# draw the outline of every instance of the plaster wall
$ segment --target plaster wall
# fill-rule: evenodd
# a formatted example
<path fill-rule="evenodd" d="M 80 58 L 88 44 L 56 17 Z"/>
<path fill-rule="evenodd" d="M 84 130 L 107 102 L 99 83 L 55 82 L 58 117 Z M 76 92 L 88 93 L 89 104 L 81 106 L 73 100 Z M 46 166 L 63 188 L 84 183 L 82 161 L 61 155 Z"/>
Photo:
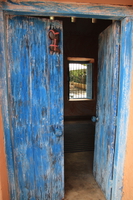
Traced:
<path fill-rule="evenodd" d="M 130 113 L 129 120 L 128 135 L 127 140 L 126 155 L 125 160 L 124 177 L 124 183 L 123 192 L 123 196 L 122 200 L 132 200 L 133 198 L 133 80 L 132 83 L 131 91 L 130 108 Z M 133 73 L 132 76 L 133 78 Z"/>
<path fill-rule="evenodd" d="M 8 182 L 7 169 L 6 160 L 5 151 L 4 142 L 4 138 L 2 121 L 1 106 L 0 109 L 0 200 L 9 200 Z"/>
<path fill-rule="evenodd" d="M 44 2 L 48 1 L 51 2 L 49 1 L 54 2 L 52 1 L 59 2 L 69 2 L 84 3 L 92 3 L 107 4 L 122 5 L 133 5 L 133 0 L 41 0 L 41 2 L 45 1 Z M 26 2 L 28 1 L 26 0 L 12 0 L 12 2 L 18 2 L 16 3 L 22 2 Z M 38 2 L 35 0 L 30 0 L 28 2 Z M 9 0 L 5 0 L 3 1 L 7 1 Z"/>

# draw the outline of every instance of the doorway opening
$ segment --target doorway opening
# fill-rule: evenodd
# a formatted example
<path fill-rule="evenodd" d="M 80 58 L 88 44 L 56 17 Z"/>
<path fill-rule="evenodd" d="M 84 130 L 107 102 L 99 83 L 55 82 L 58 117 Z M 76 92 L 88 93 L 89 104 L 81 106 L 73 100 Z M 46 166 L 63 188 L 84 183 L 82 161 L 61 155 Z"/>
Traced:
<path fill-rule="evenodd" d="M 132 32 L 131 34 L 132 21 L 130 17 L 132 16 L 132 13 L 129 7 L 117 7 L 117 11 L 114 6 L 98 6 L 99 10 L 97 14 L 97 9 L 93 9 L 91 5 L 83 5 L 81 4 L 82 7 L 78 6 L 78 14 L 76 15 L 83 16 L 89 16 L 89 14 L 95 16 L 101 16 L 109 19 L 121 19 L 122 29 L 122 33 L 120 34 L 121 38 L 121 43 L 122 45 L 120 53 L 121 57 L 120 72 L 120 81 L 122 80 L 123 82 L 121 82 L 120 87 L 120 92 L 119 97 L 123 98 L 119 98 L 120 104 L 118 111 L 118 120 L 117 122 L 118 128 L 116 144 L 118 147 L 117 157 L 119 155 L 124 155 L 126 140 L 125 141 L 127 130 L 127 126 L 128 118 L 126 114 L 129 110 L 128 105 L 128 101 L 125 102 L 124 99 L 128 99 L 130 90 L 129 91 L 131 79 L 130 74 L 129 72 L 127 75 L 127 69 L 131 72 L 132 69 L 130 61 L 127 66 L 127 59 L 129 62 L 132 58 L 131 54 L 128 52 L 132 52 L 130 43 L 131 45 L 132 39 L 131 41 Z M 115 174 L 116 176 L 113 188 L 115 189 L 113 196 L 121 196 L 122 192 L 121 188 L 122 188 L 123 166 L 124 156 L 120 156 L 122 157 L 116 160 L 115 158 L 116 164 Z M 5 33 L 3 17 L 3 11 L 7 11 L 5 12 L 12 11 L 18 13 L 22 11 L 26 16 L 27 14 L 27 7 L 29 10 L 29 12 L 32 16 L 35 12 L 33 8 L 32 6 L 28 8 L 28 4 L 25 6 L 26 10 L 22 10 L 22 5 L 18 4 L 13 8 L 11 7 L 13 6 L 7 3 L 8 6 L 4 5 L 2 5 L 2 13 L 1 17 L 2 21 L 1 28 L 2 26 L 2 37 L 4 38 Z M 71 11 L 70 9 L 68 11 L 68 3 L 64 8 L 64 4 L 60 4 L 60 9 L 64 16 L 65 14 L 63 13 L 68 13 L 70 17 L 70 15 L 72 15 L 77 12 L 77 5 L 70 4 L 69 5 L 69 9 L 71 5 L 72 7 Z M 50 4 L 50 5 L 46 3 L 46 9 L 44 5 L 43 8 L 43 13 L 46 11 L 48 14 L 53 13 L 52 7 L 57 10 L 58 6 L 58 4 Z M 2 73 L 6 78 L 5 61 L 5 54 L 3 54 L 2 66 L 4 66 L 3 69 Z M 7 106 L 8 105 L 4 106 L 3 116 L 5 117 L 9 116 L 7 110 Z M 3 39 L 2 44 L 2 50 L 4 53 L 5 49 L 5 42 Z M 6 138 L 7 136 L 10 131 L 8 126 L 5 132 Z M 12 175 L 10 179 L 10 183 L 12 183 L 12 176 L 14 179 L 14 172 L 9 174 Z M 35 5 L 37 11 L 36 12 L 41 14 L 41 10 Z M 6 92 L 7 86 L 5 80 L 3 86 Z M 123 120 L 123 118 L 125 122 L 121 129 L 120 130 L 120 125 L 122 125 Z M 124 112 L 120 113 L 120 112 L 124 107 Z M 122 148 L 120 147 L 120 143 L 123 143 Z M 124 77 L 124 79 L 129 81 L 124 82 L 123 77 Z M 11 172 L 13 171 L 13 167 L 11 166 Z M 94 5 L 94 8 L 97 8 L 97 5 Z M 116 188 L 118 182 L 119 184 L 119 189 L 117 186 Z M 10 166 L 10 165 L 9 160 L 8 162 L 8 166 Z M 123 58 L 123 50 L 125 55 Z M 10 156 L 10 148 L 8 151 Z M 129 18 L 124 18 L 129 15 Z M 7 101 L 7 96 L 5 93 L 6 99 Z M 3 106 L 4 104 L 6 102 L 3 102 Z M 127 58 L 125 61 L 125 57 Z M 124 71 L 125 69 L 126 67 L 126 71 Z M 72 111 L 73 109 L 73 105 L 72 107 Z M 123 136 L 122 138 L 121 140 L 121 136 Z M 11 141 L 8 142 L 11 143 Z M 42 3 L 41 6 L 42 8 Z M 50 6 L 53 5 L 55 6 Z M 105 15 L 104 13 L 105 10 Z M 122 133 L 119 132 L 121 131 Z M 12 145 L 7 145 L 10 146 Z M 116 173 L 119 172 L 121 173 Z"/>
<path fill-rule="evenodd" d="M 93 159 L 94 147 L 95 127 L 95 123 L 91 122 L 91 117 L 96 114 L 97 83 L 98 59 L 98 37 L 101 32 L 109 26 L 113 22 L 110 20 L 99 20 L 98 19 L 96 23 L 92 23 L 92 19 L 76 18 L 76 20 L 73 24 L 69 18 L 59 18 L 59 20 L 63 21 L 63 30 L 64 52 L 64 140 L 65 162 L 65 200 L 70 199 L 72 200 L 77 199 L 84 200 L 95 199 L 99 199 L 104 200 L 105 198 L 102 192 L 95 181 L 93 175 Z M 90 58 L 94 60 L 93 64 L 92 87 L 92 91 L 91 98 L 75 98 L 70 98 L 70 92 L 69 94 L 70 87 L 69 66 L 70 60 L 76 58 L 78 61 L 78 58 L 90 59 Z"/>

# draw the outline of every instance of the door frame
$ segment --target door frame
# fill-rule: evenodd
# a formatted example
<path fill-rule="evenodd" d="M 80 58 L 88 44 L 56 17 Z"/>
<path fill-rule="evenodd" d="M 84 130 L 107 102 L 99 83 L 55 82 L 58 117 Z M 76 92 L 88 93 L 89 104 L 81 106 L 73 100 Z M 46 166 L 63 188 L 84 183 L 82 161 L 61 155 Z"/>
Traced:
<path fill-rule="evenodd" d="M 95 4 L 69 3 L 45 2 L 30 2 L 27 0 L 27 2 L 14 3 L 14 2 L 9 0 L 6 2 L 0 2 L 0 41 L 1 45 L 0 48 L 0 52 L 2 56 L 2 61 L 0 64 L 0 69 L 1 73 L 0 78 L 0 104 L 2 108 L 3 126 L 4 126 L 5 138 L 6 143 L 5 144 L 6 149 L 8 166 L 9 178 L 12 185 L 10 189 L 14 193 L 15 187 L 13 160 L 12 149 L 10 133 L 8 101 L 7 92 L 7 80 L 6 61 L 5 54 L 6 56 L 5 37 L 5 14 L 22 15 L 45 16 L 71 16 L 89 18 L 120 20 L 121 22 L 121 38 L 120 45 L 121 43 L 120 56 L 120 61 L 119 84 L 118 107 L 118 112 L 116 126 L 117 124 L 116 139 L 115 153 L 114 166 L 114 178 L 112 184 L 112 199 L 120 200 L 122 197 L 123 177 L 126 145 L 126 141 L 127 137 L 128 129 L 129 113 L 130 109 L 129 104 L 130 100 L 131 86 L 133 67 L 133 29 L 133 8 L 126 6 L 119 6 Z"/>

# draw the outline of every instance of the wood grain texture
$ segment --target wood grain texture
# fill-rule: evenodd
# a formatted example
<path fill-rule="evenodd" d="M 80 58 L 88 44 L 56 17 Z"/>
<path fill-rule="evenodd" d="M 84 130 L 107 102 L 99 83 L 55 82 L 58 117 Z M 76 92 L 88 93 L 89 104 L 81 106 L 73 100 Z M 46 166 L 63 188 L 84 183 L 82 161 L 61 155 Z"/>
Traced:
<path fill-rule="evenodd" d="M 7 19 L 7 29 L 8 67 L 8 93 L 10 112 L 11 127 L 13 147 L 14 166 L 16 189 L 16 198 L 21 200 L 26 199 L 37 199 L 62 200 L 64 191 L 63 160 L 63 137 L 57 137 L 56 134 L 61 130 L 63 136 L 63 124 L 62 120 L 63 116 L 63 90 L 61 89 L 63 76 L 62 58 L 62 54 L 58 55 L 57 54 L 49 55 L 49 45 L 48 32 L 50 28 L 57 28 L 60 32 L 62 34 L 62 25 L 59 21 L 51 22 L 48 20 L 36 18 L 25 17 L 9 16 Z M 62 35 L 60 40 L 60 47 L 62 52 Z"/>
<path fill-rule="evenodd" d="M 6 155 L 7 153 L 6 157 L 8 162 L 8 178 L 11 184 L 10 183 L 9 188 L 11 192 L 10 198 L 13 200 L 16 198 L 15 188 L 16 188 L 15 184 L 14 169 L 14 164 L 12 148 L 12 144 L 10 127 L 9 112 L 8 104 L 7 89 L 7 76 L 6 59 L 6 55 L 5 36 L 5 28 L 3 12 L 1 10 L 0 12 L 0 20 L 1 24 L 0 29 L 0 56 L 1 60 L 0 65 L 0 101 L 2 112 L 2 116 L 4 132 L 4 136 L 6 143 L 5 142 Z"/>
<path fill-rule="evenodd" d="M 133 20 L 129 18 L 126 18 L 122 20 L 121 27 L 121 37 L 120 64 L 119 93 L 118 105 L 117 128 L 116 141 L 115 150 L 114 171 L 114 175 L 113 180 L 114 178 L 113 184 L 112 199 L 120 200 L 122 199 L 123 191 L 123 179 L 124 173 L 123 175 L 124 170 L 124 166 L 126 150 L 127 141 L 128 127 L 129 120 L 130 106 L 130 101 L 131 87 L 133 68 Z"/>
<path fill-rule="evenodd" d="M 118 83 L 119 63 L 119 59 L 120 37 L 120 23 L 116 22 L 110 26 L 104 31 L 100 34 L 99 39 L 99 44 L 98 67 L 98 87 L 97 102 L 96 113 L 99 119 L 96 125 L 95 145 L 94 160 L 94 167 L 93 169 L 94 175 L 98 183 L 104 192 L 107 200 L 112 199 L 111 194 L 112 186 L 111 182 L 113 178 L 113 174 L 114 156 L 115 149 L 116 121 L 117 110 L 118 96 Z"/>
<path fill-rule="evenodd" d="M 106 0 L 108 1 L 102 0 L 82 0 L 82 3 L 95 3 L 99 4 L 97 3 L 102 4 L 110 4 L 115 5 L 113 4 L 120 5 L 128 5 L 126 6 L 130 5 L 133 5 L 133 4 L 132 0 L 127 0 L 125 3 L 125 0 Z M 77 2 L 81 3 L 81 1 L 79 0 L 73 1 L 75 0 L 71 1 L 73 0 L 56 0 L 56 2 L 74 2 L 78 3 Z M 27 2 L 27 0 L 12 0 L 12 1 L 10 0 L 12 2 L 16 3 L 23 2 Z M 29 0 L 29 2 L 36 2 L 36 0 Z M 8 2 L 9 0 L 3 0 L 3 2 Z M 46 0 L 49 1 L 53 1 L 51 0 Z M 42 0 L 43 3 L 44 0 Z"/>
<path fill-rule="evenodd" d="M 3 11 L 19 12 L 19 14 L 24 14 L 28 15 L 32 14 L 36 15 L 40 15 L 47 16 L 45 15 L 64 16 L 74 16 L 81 17 L 94 18 L 94 17 L 98 19 L 113 19 L 117 20 L 122 18 L 128 16 L 128 17 L 133 16 L 133 11 L 132 7 L 111 5 L 84 3 L 71 3 L 51 2 L 31 2 L 27 1 L 23 2 L 22 1 L 18 3 L 10 0 L 7 2 L 1 2 L 0 5 L 1 9 L 5 10 Z"/>
<path fill-rule="evenodd" d="M 53 23 L 53 28 L 58 28 L 58 30 L 60 34 L 60 46 L 61 54 L 55 55 L 57 54 L 51 55 L 49 53 L 48 58 L 49 65 L 50 81 L 49 89 L 50 97 L 50 133 L 51 135 L 50 140 L 50 144 L 51 164 L 51 172 L 50 172 L 52 177 L 51 188 L 51 199 L 54 200 L 62 200 L 64 195 L 64 136 L 64 111 L 63 104 L 64 106 L 63 93 L 63 34 L 62 25 L 54 24 Z"/>

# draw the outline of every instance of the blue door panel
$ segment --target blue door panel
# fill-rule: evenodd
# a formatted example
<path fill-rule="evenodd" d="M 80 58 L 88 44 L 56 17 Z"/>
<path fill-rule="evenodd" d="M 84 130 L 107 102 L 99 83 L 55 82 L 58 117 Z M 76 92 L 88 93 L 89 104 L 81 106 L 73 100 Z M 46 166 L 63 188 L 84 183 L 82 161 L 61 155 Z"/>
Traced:
<path fill-rule="evenodd" d="M 98 63 L 98 86 L 97 101 L 96 114 L 99 120 L 96 124 L 95 146 L 94 159 L 94 168 L 93 170 L 96 180 L 101 188 L 104 192 L 107 200 L 111 199 L 112 184 L 113 174 L 114 156 L 115 148 L 115 141 L 117 113 L 118 95 L 118 81 L 119 65 L 120 31 L 120 22 L 115 22 L 100 34 L 99 39 Z"/>
<path fill-rule="evenodd" d="M 63 130 L 63 114 L 62 116 L 63 110 L 63 106 L 62 108 L 63 102 L 63 75 L 62 77 L 63 71 L 62 54 L 57 55 L 59 56 L 53 55 L 49 55 L 50 71 L 50 77 L 52 78 L 50 84 L 50 100 L 51 98 L 50 105 L 50 123 L 51 125 L 50 130 L 51 136 L 50 141 L 52 145 L 51 144 L 51 149 L 52 159 L 51 164 L 52 182 L 51 186 L 52 188 L 51 199 L 62 199 L 64 188 L 62 184 L 64 177 L 64 172 L 62 169 L 64 165 L 62 158 L 64 153 L 64 142 L 61 142 L 62 138 Z M 61 191 L 63 192 L 61 194 L 60 190 Z"/>
<path fill-rule="evenodd" d="M 62 34 L 62 24 L 58 21 L 50 21 L 47 19 L 17 16 L 9 16 L 7 19 L 7 39 L 8 65 L 8 92 L 10 116 L 11 141 L 13 146 L 14 167 L 16 192 L 17 200 L 31 199 L 34 200 L 61 200 L 64 195 L 64 178 L 63 171 L 64 173 L 63 142 L 63 67 Z M 48 37 L 48 32 L 51 27 L 60 31 L 60 41 L 59 46 L 61 50 L 61 54 L 56 54 L 50 55 L 49 48 L 50 39 Z M 58 133 L 62 132 L 58 137 Z"/>

